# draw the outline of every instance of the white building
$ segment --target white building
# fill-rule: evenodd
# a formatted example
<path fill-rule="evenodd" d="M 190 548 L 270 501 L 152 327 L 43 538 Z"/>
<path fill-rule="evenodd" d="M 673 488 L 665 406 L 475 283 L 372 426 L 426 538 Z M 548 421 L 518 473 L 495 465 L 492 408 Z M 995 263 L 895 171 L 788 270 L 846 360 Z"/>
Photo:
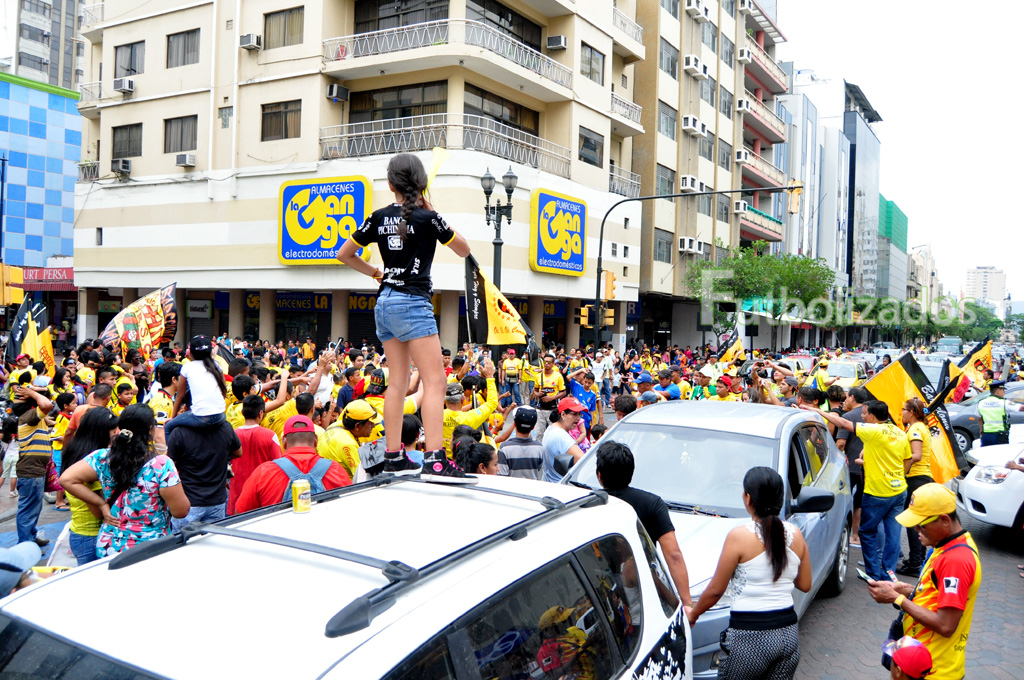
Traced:
<path fill-rule="evenodd" d="M 1006 281 L 1004 271 L 993 266 L 982 266 L 967 270 L 964 294 L 967 299 L 974 299 L 980 303 L 985 302 L 1000 319 L 1005 318 L 1006 306 Z"/>

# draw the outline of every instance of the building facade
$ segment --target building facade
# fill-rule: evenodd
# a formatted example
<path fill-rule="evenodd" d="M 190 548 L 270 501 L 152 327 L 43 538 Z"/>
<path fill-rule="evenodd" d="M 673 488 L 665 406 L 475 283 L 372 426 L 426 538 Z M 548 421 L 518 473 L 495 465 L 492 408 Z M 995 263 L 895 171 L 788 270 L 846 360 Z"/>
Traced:
<path fill-rule="evenodd" d="M 973 267 L 967 271 L 964 292 L 965 299 L 976 301 L 984 306 L 990 307 L 999 318 L 1005 319 L 1006 311 L 1006 279 L 1004 271 L 991 266 Z"/>
<path fill-rule="evenodd" d="M 76 88 L 82 75 L 84 47 L 78 37 L 78 29 L 84 18 L 85 5 L 83 0 L 5 0 L 6 34 L 0 42 L 0 71 L 25 78 L 71 90 Z"/>
<path fill-rule="evenodd" d="M 906 216 L 895 202 L 886 200 L 884 196 L 879 193 L 878 277 L 879 296 L 893 298 L 900 301 L 907 300 L 908 269 L 907 254 L 907 235 L 908 221 Z"/>
<path fill-rule="evenodd" d="M 878 277 L 879 179 L 881 143 L 869 124 L 882 120 L 858 86 L 845 82 L 845 93 L 844 132 L 850 142 L 850 188 L 848 203 L 848 217 L 847 266 L 851 276 L 851 287 L 856 297 L 877 297 L 884 294 Z"/>
<path fill-rule="evenodd" d="M 633 2 L 550 0 L 377 0 L 309 1 L 300 6 L 275 0 L 241 0 L 235 3 L 166 2 L 158 7 L 138 0 L 109 0 L 82 32 L 87 42 L 81 109 L 85 121 L 75 246 L 82 335 L 94 335 L 122 305 L 148 290 L 177 281 L 183 319 L 178 338 L 200 331 L 262 338 L 373 339 L 374 284 L 333 260 L 338 247 L 369 212 L 394 200 L 385 182 L 388 159 L 397 152 L 414 152 L 438 172 L 430 190 L 432 204 L 470 242 L 475 258 L 490 273 L 495 230 L 484 221 L 481 179 L 488 171 L 499 178 L 493 198 L 505 199 L 501 178 L 509 168 L 517 176 L 511 224 L 502 225 L 501 288 L 544 339 L 574 345 L 581 340 L 574 309 L 594 298 L 599 226 L 614 203 L 641 191 L 632 167 L 633 138 L 644 132 L 644 111 L 633 101 L 637 64 L 644 64 L 645 44 Z M 639 299 L 641 212 L 635 203 L 611 211 L 604 227 L 603 267 L 616 275 L 614 340 L 624 345 L 628 304 Z M 441 340 L 449 348 L 465 338 L 463 261 L 441 247 L 432 268 Z"/>
<path fill-rule="evenodd" d="M 780 97 L 781 103 L 790 114 L 791 120 L 786 146 L 787 156 L 786 162 L 787 174 L 803 186 L 799 210 L 796 214 L 785 214 L 786 230 L 784 245 L 786 252 L 813 258 L 820 257 L 821 213 L 819 208 L 822 198 L 824 151 L 816 105 L 795 85 L 793 93 Z M 792 73 L 792 63 L 786 63 L 787 72 Z"/>

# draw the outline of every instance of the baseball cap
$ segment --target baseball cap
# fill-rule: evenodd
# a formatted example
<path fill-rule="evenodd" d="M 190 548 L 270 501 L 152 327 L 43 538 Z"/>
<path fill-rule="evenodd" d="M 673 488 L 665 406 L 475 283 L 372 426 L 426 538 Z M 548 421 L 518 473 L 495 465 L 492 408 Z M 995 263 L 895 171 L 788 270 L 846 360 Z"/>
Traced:
<path fill-rule="evenodd" d="M 723 375 L 717 379 L 717 382 L 720 382 L 726 385 L 726 387 L 731 389 L 732 385 L 732 380 L 728 375 Z"/>
<path fill-rule="evenodd" d="M 565 397 L 558 402 L 558 412 L 571 411 L 579 413 L 586 411 L 590 410 L 574 397 Z"/>
<path fill-rule="evenodd" d="M 572 607 L 567 607 L 559 605 L 550 608 L 544 612 L 539 621 L 538 627 L 542 629 L 546 628 L 554 624 L 563 622 L 571 616 L 574 610 Z"/>
<path fill-rule="evenodd" d="M 516 425 L 527 426 L 533 426 L 536 424 L 538 417 L 537 411 L 533 407 L 527 406 L 521 406 L 516 409 L 513 418 L 513 420 Z"/>
<path fill-rule="evenodd" d="M 668 370 L 671 372 L 682 372 L 682 367 L 678 364 L 673 364 L 671 365 L 670 365 Z"/>
<path fill-rule="evenodd" d="M 637 384 L 648 383 L 652 383 L 653 381 L 650 373 L 646 372 L 641 373 L 637 380 Z"/>
<path fill-rule="evenodd" d="M 905 636 L 899 640 L 895 641 L 891 654 L 893 662 L 908 676 L 915 679 L 923 678 L 931 672 L 933 664 L 931 653 L 926 646 L 919 641 L 909 636 Z"/>
<path fill-rule="evenodd" d="M 357 399 L 350 402 L 342 411 L 342 417 L 357 421 L 364 421 L 373 419 L 377 414 L 377 410 L 365 400 L 361 399 Z"/>
<path fill-rule="evenodd" d="M 599 351 L 595 353 L 595 358 L 603 358 L 603 353 Z"/>
<path fill-rule="evenodd" d="M 993 380 L 989 385 L 990 391 L 999 388 L 1005 387 L 1005 381 L 1001 380 Z"/>
<path fill-rule="evenodd" d="M 507 351 L 508 355 L 511 356 L 516 356 L 516 351 L 513 349 L 509 348 Z"/>
<path fill-rule="evenodd" d="M 647 403 L 657 403 L 658 399 L 657 395 L 653 391 L 649 391 L 644 393 L 639 396 L 639 401 Z"/>
<path fill-rule="evenodd" d="M 387 387 L 387 376 L 384 370 L 378 368 L 371 372 L 368 384 L 365 389 L 366 395 L 383 395 Z"/>
<path fill-rule="evenodd" d="M 37 564 L 41 559 L 41 548 L 33 541 L 26 541 L 9 548 L 0 548 L 0 599 L 10 593 L 20 582 L 23 574 Z"/>
<path fill-rule="evenodd" d="M 784 378 L 784 382 L 789 385 L 793 387 L 799 387 L 799 382 L 796 377 L 792 376 L 788 376 Z"/>
<path fill-rule="evenodd" d="M 192 338 L 189 344 L 189 350 L 194 352 L 198 351 L 211 350 L 211 342 L 205 335 L 197 335 Z"/>
<path fill-rule="evenodd" d="M 464 390 L 461 384 L 457 382 L 447 384 L 446 389 L 446 396 L 449 397 L 460 396 L 464 395 Z"/>
<path fill-rule="evenodd" d="M 283 435 L 286 436 L 290 434 L 297 433 L 306 432 L 315 434 L 315 429 L 312 421 L 307 416 L 301 415 L 296 415 L 289 418 L 286 422 L 283 429 Z"/>
<path fill-rule="evenodd" d="M 17 354 L 16 361 L 19 361 L 23 358 L 27 358 L 31 360 L 32 357 L 28 354 L 26 353 L 22 353 L 18 355 Z"/>
<path fill-rule="evenodd" d="M 714 378 L 714 371 L 713 367 L 707 364 L 701 368 L 699 372 L 709 378 Z"/>
<path fill-rule="evenodd" d="M 951 513 L 956 510 L 955 495 L 951 490 L 940 484 L 932 482 L 921 486 L 912 494 L 908 509 L 896 516 L 896 520 L 905 527 L 913 527 L 932 517 Z"/>

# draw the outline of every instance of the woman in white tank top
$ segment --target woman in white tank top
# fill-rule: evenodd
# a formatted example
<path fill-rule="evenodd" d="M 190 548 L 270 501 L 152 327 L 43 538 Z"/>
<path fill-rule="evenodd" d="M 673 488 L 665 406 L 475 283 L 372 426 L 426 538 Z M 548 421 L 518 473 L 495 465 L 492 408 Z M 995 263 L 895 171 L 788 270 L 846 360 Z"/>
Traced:
<path fill-rule="evenodd" d="M 807 545 L 799 529 L 779 517 L 784 501 L 785 486 L 780 475 L 770 467 L 754 467 L 744 476 L 744 504 L 753 521 L 734 529 L 728 534 L 715 574 L 688 616 L 691 626 L 727 592 L 733 596 L 729 627 L 722 635 L 722 646 L 727 656 L 719 667 L 719 680 L 787 680 L 793 678 L 800 656 L 797 621 L 792 594 L 794 586 L 806 593 L 812 585 Z"/>

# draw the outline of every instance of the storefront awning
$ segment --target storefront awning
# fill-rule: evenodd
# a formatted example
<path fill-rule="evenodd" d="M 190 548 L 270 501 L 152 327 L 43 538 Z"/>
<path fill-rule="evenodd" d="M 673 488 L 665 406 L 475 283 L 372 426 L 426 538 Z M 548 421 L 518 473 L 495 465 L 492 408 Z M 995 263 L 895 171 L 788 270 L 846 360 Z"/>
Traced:
<path fill-rule="evenodd" d="M 10 285 L 27 291 L 63 291 L 74 292 L 78 290 L 74 283 L 74 270 L 70 267 L 33 268 L 27 267 L 23 269 L 23 282 L 11 282 Z"/>

